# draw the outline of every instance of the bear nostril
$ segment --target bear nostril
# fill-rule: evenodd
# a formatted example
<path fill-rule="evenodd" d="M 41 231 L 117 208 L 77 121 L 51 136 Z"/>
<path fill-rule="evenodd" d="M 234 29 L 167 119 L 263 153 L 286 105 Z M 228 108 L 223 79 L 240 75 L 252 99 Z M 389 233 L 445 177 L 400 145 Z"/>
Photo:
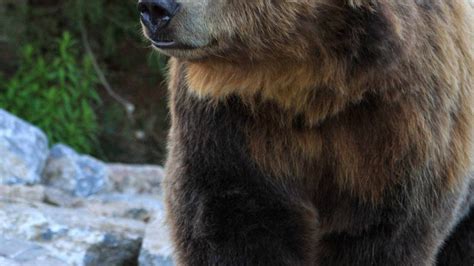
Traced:
<path fill-rule="evenodd" d="M 140 3 L 138 6 L 139 11 L 141 14 L 150 16 L 152 18 L 157 20 L 162 19 L 169 16 L 168 12 L 166 10 L 159 6 L 151 4 Z"/>
<path fill-rule="evenodd" d="M 144 23 L 148 28 L 152 28 L 158 30 L 165 27 L 174 15 L 175 15 L 179 8 L 179 4 L 177 4 L 175 0 L 141 0 L 138 4 L 138 10 Z"/>

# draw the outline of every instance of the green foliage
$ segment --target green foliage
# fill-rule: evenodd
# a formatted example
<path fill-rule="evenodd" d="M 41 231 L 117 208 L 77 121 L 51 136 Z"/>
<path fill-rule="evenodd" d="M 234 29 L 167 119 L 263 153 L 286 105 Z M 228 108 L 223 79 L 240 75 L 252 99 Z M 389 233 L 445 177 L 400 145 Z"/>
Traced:
<path fill-rule="evenodd" d="M 124 58 L 116 56 L 125 41 L 132 41 L 136 44 L 143 39 L 138 21 L 138 13 L 136 8 L 137 0 L 131 0 L 125 1 L 118 3 L 116 1 L 104 0 L 96 0 L 92 1 L 84 0 L 65 0 L 63 1 L 51 0 L 54 4 L 30 4 L 28 13 L 27 30 L 28 42 L 35 42 L 40 48 L 50 49 L 50 38 L 53 36 L 59 36 L 66 28 L 71 34 L 79 39 L 81 38 L 81 28 L 86 29 L 92 46 L 94 51 L 100 51 L 99 56 L 101 60 L 110 60 L 119 65 Z"/>
<path fill-rule="evenodd" d="M 137 10 L 137 0 L 116 1 L 108 0 L 39 0 L 29 1 L 8 0 L 4 3 L 0 0 L 0 25 L 9 25 L 0 29 L 0 49 L 0 108 L 5 108 L 30 121 L 46 130 L 52 143 L 64 141 L 82 152 L 91 153 L 103 160 L 138 163 L 160 163 L 165 154 L 165 140 L 168 128 L 166 106 L 165 72 L 167 59 L 155 52 L 150 52 L 149 44 L 142 35 Z M 90 60 L 81 54 L 91 52 L 115 93 L 134 104 L 137 110 L 132 114 L 125 113 L 122 106 L 103 88 L 103 84 L 95 83 L 95 76 L 92 72 Z M 69 40 L 78 40 L 78 44 L 72 44 L 65 49 L 65 57 L 56 40 L 61 39 L 65 31 L 69 32 Z M 98 88 L 98 93 L 102 100 L 99 106 L 97 100 L 93 88 Z M 136 132 L 145 132 L 146 139 L 138 139 Z"/>
<path fill-rule="evenodd" d="M 71 34 L 66 32 L 56 41 L 56 51 L 53 56 L 41 54 L 37 47 L 27 44 L 22 51 L 22 61 L 18 70 L 12 78 L 0 83 L 0 107 L 5 109 L 21 117 L 38 126 L 44 130 L 52 143 L 63 142 L 82 152 L 89 153 L 93 151 L 97 140 L 98 124 L 93 106 L 100 101 L 94 88 L 96 84 L 96 78 L 89 58 L 80 56 L 77 52 L 77 46 Z"/>

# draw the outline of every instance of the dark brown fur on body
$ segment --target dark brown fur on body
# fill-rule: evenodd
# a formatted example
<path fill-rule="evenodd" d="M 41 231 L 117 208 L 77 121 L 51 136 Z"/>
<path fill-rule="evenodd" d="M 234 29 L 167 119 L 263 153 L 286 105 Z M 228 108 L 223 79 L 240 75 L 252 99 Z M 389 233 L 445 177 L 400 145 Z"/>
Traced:
<path fill-rule="evenodd" d="M 222 42 L 205 52 L 206 56 L 196 60 L 172 59 L 170 80 L 172 124 L 166 183 L 168 214 L 175 245 L 177 263 L 181 265 L 433 265 L 438 259 L 441 265 L 473 265 L 474 251 L 472 220 L 472 177 L 467 174 L 471 165 L 474 94 L 473 26 L 468 12 L 474 13 L 463 1 L 423 1 L 345 0 L 302 0 L 297 3 L 264 1 L 254 4 L 229 0 L 227 12 L 244 17 L 227 26 L 230 30 L 243 29 L 234 35 L 224 35 Z"/>

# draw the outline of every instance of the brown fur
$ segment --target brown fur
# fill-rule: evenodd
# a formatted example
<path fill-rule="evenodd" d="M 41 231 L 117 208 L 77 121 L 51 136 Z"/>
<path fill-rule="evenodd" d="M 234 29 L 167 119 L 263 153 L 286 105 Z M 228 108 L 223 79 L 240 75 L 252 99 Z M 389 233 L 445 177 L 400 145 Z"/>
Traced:
<path fill-rule="evenodd" d="M 279 176 L 301 176 L 313 181 L 314 166 L 331 167 L 340 186 L 368 199 L 377 200 L 391 184 L 404 181 L 397 178 L 405 154 L 411 154 L 412 158 L 405 162 L 412 168 L 426 164 L 429 159 L 439 163 L 438 171 L 446 171 L 446 187 L 453 187 L 471 163 L 466 148 L 471 146 L 469 127 L 472 122 L 473 53 L 470 28 L 465 19 L 466 6 L 455 0 L 452 5 L 439 4 L 438 8 L 442 8 L 441 16 L 430 16 L 410 15 L 419 12 L 416 7 L 408 6 L 406 10 L 398 10 L 391 6 L 391 1 L 352 1 L 357 8 L 368 8 L 376 2 L 380 7 L 375 12 L 384 12 L 398 41 L 397 46 L 403 47 L 401 58 L 389 58 L 397 62 L 358 68 L 351 66 L 353 62 L 339 56 L 331 43 L 318 43 L 321 52 L 303 60 L 294 60 L 295 47 L 289 46 L 294 52 L 286 51 L 293 59 L 278 56 L 273 60 L 251 63 L 243 63 L 234 58 L 208 60 L 188 63 L 187 78 L 188 87 L 200 97 L 218 100 L 237 94 L 244 100 L 255 113 L 255 128 L 248 129 L 250 147 L 255 159 L 261 166 Z M 377 98 L 382 104 L 375 110 L 359 110 L 354 107 L 366 101 L 368 97 Z M 322 20 L 317 16 L 326 12 L 337 18 L 337 7 L 333 4 L 323 5 L 313 20 Z M 292 122 L 296 119 L 303 119 L 301 128 L 294 129 Z M 288 16 L 278 23 L 292 25 L 293 17 Z M 344 21 L 332 21 L 334 28 L 345 27 Z M 331 32 L 317 35 L 332 40 Z M 272 115 L 267 110 L 269 105 L 274 106 Z M 311 54 L 302 48 L 301 54 Z"/>
<path fill-rule="evenodd" d="M 474 261 L 474 231 L 472 227 L 474 199 L 474 180 L 467 173 L 472 166 L 474 119 L 474 54 L 473 11 L 464 0 L 445 1 L 441 0 L 311 0 L 289 1 L 266 0 L 244 1 L 197 0 L 201 6 L 182 1 L 184 11 L 172 19 L 169 28 L 170 39 L 191 45 L 192 49 L 166 49 L 166 53 L 173 56 L 170 69 L 170 105 L 172 121 L 165 187 L 168 216 L 178 265 L 435 265 L 436 259 L 449 265 L 452 257 L 461 257 L 450 265 L 471 265 Z"/>

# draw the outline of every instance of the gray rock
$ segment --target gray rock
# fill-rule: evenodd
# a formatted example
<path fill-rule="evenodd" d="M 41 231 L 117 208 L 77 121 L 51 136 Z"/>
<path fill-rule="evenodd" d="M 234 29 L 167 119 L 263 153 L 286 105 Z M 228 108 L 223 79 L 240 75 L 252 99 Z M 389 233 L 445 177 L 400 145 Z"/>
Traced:
<path fill-rule="evenodd" d="M 165 221 L 164 213 L 160 213 L 155 216 L 153 221 L 149 224 L 148 224 L 140 253 L 139 260 L 139 266 L 173 266 L 174 264 L 172 258 L 172 248 L 169 234 L 169 230 L 164 221 Z"/>
<path fill-rule="evenodd" d="M 43 174 L 43 182 L 47 185 L 70 193 L 75 196 L 86 197 L 101 192 L 105 191 L 108 181 L 108 170 L 106 164 L 92 157 L 85 155 L 80 155 L 68 146 L 61 144 L 57 144 L 51 150 Z"/>
<path fill-rule="evenodd" d="M 16 185 L 12 186 L 8 185 L 0 185 L 0 200 L 5 201 L 11 201 L 16 202 L 20 201 L 31 202 L 42 202 L 45 198 L 45 193 L 46 187 L 39 185 L 32 186 Z"/>
<path fill-rule="evenodd" d="M 84 202 L 83 198 L 79 198 L 59 189 L 54 188 L 50 187 L 46 187 L 45 189 L 44 202 L 48 204 L 61 207 L 72 208 L 76 208 L 82 206 Z"/>
<path fill-rule="evenodd" d="M 30 260 L 22 262 L 20 265 L 23 266 L 67 266 L 72 264 L 69 264 L 64 261 L 52 256 L 41 256 L 39 257 L 35 257 Z"/>
<path fill-rule="evenodd" d="M 142 249 L 140 253 L 139 262 L 139 266 L 174 266 L 174 262 L 172 261 L 171 257 L 164 257 L 160 255 L 155 254 L 151 254 L 147 251 L 148 250 Z"/>
<path fill-rule="evenodd" d="M 132 194 L 153 194 L 157 195 L 161 194 L 161 184 L 164 174 L 163 168 L 159 166 L 145 165 L 135 165 L 113 164 L 108 164 L 109 172 L 109 191 Z"/>
<path fill-rule="evenodd" d="M 23 185 L 0 185 L 0 201 L 6 202 L 21 203 L 39 203 L 44 202 L 50 205 L 71 208 L 77 208 L 83 206 L 84 202 L 83 198 L 75 197 L 61 190 L 40 185 L 29 186 Z"/>
<path fill-rule="evenodd" d="M 0 201 L 0 235 L 5 238 L 33 242 L 42 249 L 33 249 L 19 256 L 14 257 L 10 255 L 6 258 L 21 262 L 20 260 L 28 261 L 28 257 L 41 251 L 46 260 L 54 258 L 64 261 L 63 265 L 93 266 L 98 265 L 134 265 L 130 262 L 136 261 L 144 233 L 145 224 L 141 221 L 112 217 L 102 217 L 82 209 L 69 209 L 52 207 L 41 203 L 4 203 Z M 0 244 L 0 252 L 12 254 L 12 251 L 2 251 Z M 48 264 L 35 264 L 39 265 L 50 265 Z"/>
<path fill-rule="evenodd" d="M 36 184 L 40 182 L 40 176 L 44 166 L 48 153 L 48 143 L 46 135 L 38 128 L 16 117 L 1 109 L 0 110 L 0 184 Z"/>
<path fill-rule="evenodd" d="M 126 218 L 148 222 L 155 214 L 163 212 L 163 204 L 161 198 L 153 195 L 125 194 L 108 194 L 96 195 L 86 198 L 75 197 L 61 190 L 40 185 L 30 186 L 22 186 L 18 185 L 14 186 L 4 185 L 0 185 L 0 201 L 14 203 L 24 203 L 35 204 L 43 202 L 49 205 L 65 208 L 73 208 L 96 216 Z"/>
<path fill-rule="evenodd" d="M 3 257 L 0 256 L 0 265 L 5 266 L 21 266 L 18 262 L 14 261 L 14 260 Z"/>
<path fill-rule="evenodd" d="M 78 210 L 87 212 L 93 215 L 105 217 L 114 217 L 132 219 L 147 222 L 157 213 L 161 213 L 163 206 L 161 199 L 155 196 L 149 195 L 112 194 L 95 195 L 87 198 L 80 198 L 71 196 L 57 189 L 45 188 L 45 194 L 44 201 L 48 204 L 61 207 L 70 208 L 74 208 Z"/>
<path fill-rule="evenodd" d="M 14 258 L 21 254 L 25 253 L 25 251 L 32 250 L 36 250 L 41 249 L 41 247 L 35 244 L 25 241 L 18 240 L 8 239 L 1 237 L 0 238 L 0 256 L 8 258 Z"/>
<path fill-rule="evenodd" d="M 100 216 L 117 217 L 133 219 L 149 222 L 154 216 L 161 216 L 163 212 L 163 205 L 162 200 L 158 197 L 150 195 L 117 194 L 105 194 L 103 195 L 98 195 L 88 198 L 88 200 L 84 202 L 82 208 L 86 209 L 90 212 Z"/>
<path fill-rule="evenodd" d="M 98 265 L 103 266 L 101 265 L 107 266 L 108 265 L 112 266 L 121 265 L 136 265 L 137 260 L 140 249 L 141 239 L 137 239 L 117 238 L 117 236 L 111 234 L 107 234 L 101 242 L 97 244 L 91 246 L 87 251 L 84 260 L 84 264 L 92 266 Z"/>
<path fill-rule="evenodd" d="M 37 244 L 27 241 L 18 240 L 12 239 L 7 239 L 0 236 L 0 265 L 19 265 L 23 266 L 32 265 L 62 266 L 67 265 L 67 263 L 55 257 L 46 249 Z"/>

